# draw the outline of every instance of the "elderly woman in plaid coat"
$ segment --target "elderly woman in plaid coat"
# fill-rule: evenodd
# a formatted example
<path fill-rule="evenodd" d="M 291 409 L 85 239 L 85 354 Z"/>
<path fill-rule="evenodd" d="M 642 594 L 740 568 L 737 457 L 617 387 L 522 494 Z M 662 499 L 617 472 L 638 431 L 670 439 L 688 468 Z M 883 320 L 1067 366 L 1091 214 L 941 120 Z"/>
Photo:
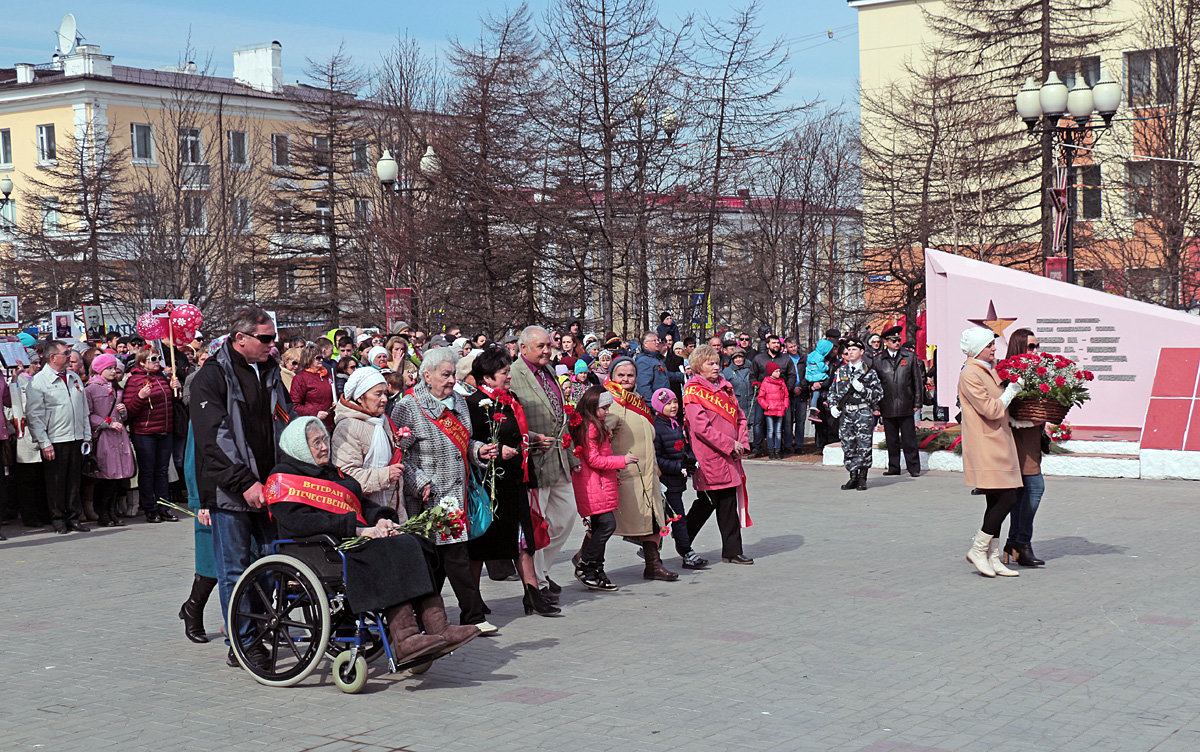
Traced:
<path fill-rule="evenodd" d="M 411 434 L 401 439 L 404 470 L 404 503 L 410 518 L 441 503 L 465 510 L 469 464 L 483 465 L 496 454 L 496 446 L 471 439 L 472 428 L 469 412 L 464 397 L 454 391 L 458 353 L 451 348 L 436 348 L 427 353 L 421 364 L 418 383 L 395 406 L 392 416 L 395 425 L 411 428 Z M 435 586 L 439 592 L 448 578 L 459 604 L 461 624 L 475 624 L 486 635 L 497 630 L 485 621 L 485 610 L 476 579 L 472 574 L 464 531 L 460 536 L 436 542 L 438 564 L 434 572 Z"/>

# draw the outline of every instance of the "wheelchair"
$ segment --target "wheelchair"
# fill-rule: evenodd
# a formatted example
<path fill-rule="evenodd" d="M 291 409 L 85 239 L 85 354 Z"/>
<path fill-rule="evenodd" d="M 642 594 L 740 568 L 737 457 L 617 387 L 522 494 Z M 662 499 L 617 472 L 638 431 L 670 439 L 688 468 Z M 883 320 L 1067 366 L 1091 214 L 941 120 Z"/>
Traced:
<path fill-rule="evenodd" d="M 332 680 L 342 692 L 359 693 L 367 682 L 368 664 L 385 654 L 391 672 L 425 673 L 438 656 L 421 656 L 405 663 L 396 661 L 381 611 L 351 613 L 345 596 L 346 558 L 333 537 L 323 535 L 306 538 L 278 540 L 268 545 L 264 555 L 249 566 L 238 579 L 231 594 L 228 619 L 231 646 L 238 663 L 262 685 L 283 687 L 295 685 L 311 675 L 324 656 L 332 659 Z M 242 641 L 232 636 L 246 633 L 265 648 L 268 657 L 262 666 L 248 658 Z"/>

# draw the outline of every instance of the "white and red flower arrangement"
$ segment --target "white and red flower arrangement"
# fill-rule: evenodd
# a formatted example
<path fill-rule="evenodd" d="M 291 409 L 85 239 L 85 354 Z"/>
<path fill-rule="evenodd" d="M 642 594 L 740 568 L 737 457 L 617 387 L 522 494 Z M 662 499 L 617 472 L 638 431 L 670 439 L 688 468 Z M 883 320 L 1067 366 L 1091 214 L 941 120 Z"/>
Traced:
<path fill-rule="evenodd" d="M 1091 397 L 1085 382 L 1095 379 L 1093 373 L 1079 367 L 1077 363 L 1063 356 L 1046 353 L 1025 353 L 1001 360 L 996 364 L 997 374 L 1001 380 L 1014 383 L 1023 379 L 1022 389 L 1016 396 L 1021 399 L 1034 400 L 1054 400 L 1064 407 L 1080 406 Z"/>

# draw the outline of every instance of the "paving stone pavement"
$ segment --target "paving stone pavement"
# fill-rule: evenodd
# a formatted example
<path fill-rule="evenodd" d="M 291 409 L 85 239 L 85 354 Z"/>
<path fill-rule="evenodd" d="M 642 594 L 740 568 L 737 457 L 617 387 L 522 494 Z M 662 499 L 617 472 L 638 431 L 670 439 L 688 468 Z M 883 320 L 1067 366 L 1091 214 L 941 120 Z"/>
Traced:
<path fill-rule="evenodd" d="M 874 471 L 869 492 L 841 492 L 842 470 L 789 463 L 749 463 L 754 526 L 744 536 L 755 567 L 721 565 L 715 526 L 703 532 L 697 549 L 718 564 L 673 583 L 644 582 L 632 545 L 609 543 L 610 576 L 623 589 L 610 595 L 584 592 L 560 562 L 565 618 L 524 617 L 518 583 L 483 581 L 499 636 L 479 639 L 421 676 L 389 675 L 377 663 L 364 695 L 343 695 L 329 679 L 328 663 L 297 688 L 267 688 L 223 664 L 224 645 L 187 643 L 176 615 L 191 583 L 190 525 L 144 525 L 60 536 L 5 527 L 11 540 L 0 544 L 0 668 L 0 750 L 236 750 L 340 752 L 562 750 L 570 752 L 689 750 L 833 750 L 857 752 L 1200 750 L 1200 605 L 1195 597 L 1200 486 L 1185 482 L 1051 478 L 1036 523 L 1035 548 L 1048 565 L 1015 578 L 983 579 L 962 558 L 982 515 L 983 498 L 969 496 L 958 473 L 883 479 Z M 215 593 L 205 619 L 211 631 L 219 625 Z"/>

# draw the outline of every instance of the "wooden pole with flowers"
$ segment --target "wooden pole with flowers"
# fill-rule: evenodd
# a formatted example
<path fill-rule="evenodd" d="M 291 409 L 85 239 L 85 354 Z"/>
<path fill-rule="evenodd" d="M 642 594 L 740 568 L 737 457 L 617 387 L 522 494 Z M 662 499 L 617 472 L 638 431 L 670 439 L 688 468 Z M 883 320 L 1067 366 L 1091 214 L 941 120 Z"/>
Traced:
<path fill-rule="evenodd" d="M 1072 407 L 1084 404 L 1090 397 L 1086 382 L 1094 379 L 1094 374 L 1079 367 L 1077 363 L 1061 355 L 1026 353 L 1001 360 L 996 364 L 997 374 L 1003 382 L 1021 383 L 1022 387 L 1010 406 L 1010 413 L 1019 420 L 1060 424 Z"/>

